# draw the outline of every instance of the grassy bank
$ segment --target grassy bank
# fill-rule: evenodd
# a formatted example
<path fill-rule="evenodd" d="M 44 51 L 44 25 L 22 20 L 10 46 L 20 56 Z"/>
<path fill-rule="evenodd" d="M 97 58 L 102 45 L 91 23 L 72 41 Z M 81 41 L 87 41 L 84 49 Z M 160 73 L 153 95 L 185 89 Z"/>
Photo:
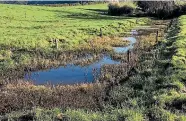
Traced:
<path fill-rule="evenodd" d="M 185 66 L 185 37 L 184 26 L 185 20 L 185 16 L 182 16 L 178 19 L 174 19 L 166 37 L 163 41 L 161 41 L 154 47 L 142 54 L 140 58 L 140 62 L 136 69 L 135 73 L 127 80 L 123 84 L 119 86 L 115 87 L 113 91 L 111 91 L 111 98 L 113 102 L 114 106 L 119 107 L 123 109 L 131 107 L 135 110 L 137 109 L 143 112 L 144 120 L 163 121 L 182 121 L 186 120 L 185 113 L 186 109 L 185 108 L 186 103 L 185 88 L 185 71 L 186 73 Z"/>

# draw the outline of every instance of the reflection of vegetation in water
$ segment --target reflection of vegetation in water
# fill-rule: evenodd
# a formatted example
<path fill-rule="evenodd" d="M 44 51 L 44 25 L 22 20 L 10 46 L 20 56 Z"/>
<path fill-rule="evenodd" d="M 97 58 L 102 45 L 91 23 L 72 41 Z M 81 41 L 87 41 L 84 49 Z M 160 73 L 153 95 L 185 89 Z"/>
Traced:
<path fill-rule="evenodd" d="M 102 56 L 101 54 L 93 54 L 84 52 L 76 54 L 75 54 L 72 52 L 68 53 L 64 53 L 59 55 L 57 54 L 53 57 L 52 58 L 48 57 L 44 57 L 40 55 L 40 56 L 32 54 L 26 54 L 28 53 L 22 54 L 17 54 L 14 60 L 6 61 L 6 63 L 2 64 L 2 68 L 1 73 L 3 75 L 7 78 L 16 79 L 16 77 L 17 76 L 17 78 L 20 78 L 25 72 L 48 69 L 52 68 L 56 68 L 60 66 L 66 66 L 67 64 L 71 64 L 84 66 L 89 65 L 94 62 L 99 60 L 103 57 Z M 17 75 L 13 75 L 15 74 L 19 74 Z M 9 64 L 12 63 L 12 65 Z M 6 65 L 7 63 L 7 67 Z M 15 73 L 16 72 L 18 73 Z"/>

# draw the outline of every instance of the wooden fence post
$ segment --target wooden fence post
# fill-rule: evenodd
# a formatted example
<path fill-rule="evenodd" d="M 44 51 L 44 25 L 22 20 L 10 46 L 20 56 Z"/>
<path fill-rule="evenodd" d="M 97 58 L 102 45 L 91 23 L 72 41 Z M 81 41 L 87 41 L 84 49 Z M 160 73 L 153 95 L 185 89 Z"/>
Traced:
<path fill-rule="evenodd" d="M 159 34 L 158 36 L 159 33 L 157 29 L 156 36 L 156 43 L 158 42 L 158 38 Z"/>
<path fill-rule="evenodd" d="M 58 50 L 58 39 L 55 39 L 56 50 L 57 48 Z"/>
<path fill-rule="evenodd" d="M 35 43 L 35 50 L 37 53 L 37 40 Z"/>
<path fill-rule="evenodd" d="M 129 49 L 127 52 L 127 58 L 128 64 L 130 61 L 130 59 L 131 53 Z"/>
<path fill-rule="evenodd" d="M 103 36 L 102 29 L 101 27 L 100 29 L 100 37 L 102 37 Z"/>

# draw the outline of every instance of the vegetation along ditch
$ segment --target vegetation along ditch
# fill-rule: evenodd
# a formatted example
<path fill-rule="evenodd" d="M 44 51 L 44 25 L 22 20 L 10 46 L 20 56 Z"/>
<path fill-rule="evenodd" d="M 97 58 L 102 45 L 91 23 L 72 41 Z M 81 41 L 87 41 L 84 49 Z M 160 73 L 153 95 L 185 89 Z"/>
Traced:
<path fill-rule="evenodd" d="M 185 47 L 185 36 L 186 16 L 184 13 L 185 2 L 166 2 L 135 2 L 111 3 L 84 5 L 56 7 L 46 6 L 0 4 L 1 13 L 0 18 L 1 28 L 0 35 L 0 70 L 1 74 L 0 79 L 0 120 L 7 121 L 93 121 L 186 121 L 185 71 L 186 54 Z M 174 14 L 178 12 L 179 16 Z"/>

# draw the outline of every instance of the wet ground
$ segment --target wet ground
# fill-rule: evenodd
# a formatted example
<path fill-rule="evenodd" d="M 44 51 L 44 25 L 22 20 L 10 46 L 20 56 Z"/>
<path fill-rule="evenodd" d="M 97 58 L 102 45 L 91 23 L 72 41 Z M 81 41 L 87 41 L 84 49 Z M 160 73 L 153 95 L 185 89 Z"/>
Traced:
<path fill-rule="evenodd" d="M 100 70 L 103 65 L 110 64 L 120 64 L 121 62 L 120 60 L 116 60 L 111 57 L 111 56 L 107 54 L 103 54 L 99 60 L 95 61 L 90 64 L 83 66 L 72 64 L 68 64 L 65 66 L 61 66 L 57 68 L 53 68 L 51 69 L 38 71 L 26 73 L 24 77 L 25 80 L 31 80 L 35 83 L 33 84 L 44 84 L 48 83 L 53 84 L 70 84 L 89 83 L 94 82 L 95 80 L 99 78 L 100 72 Z M 136 41 L 135 37 L 127 37 L 122 39 L 125 41 L 127 40 L 131 42 L 130 43 L 127 47 L 113 47 L 115 53 L 125 53 L 130 49 L 132 49 Z M 90 56 L 87 56 L 87 58 L 90 58 Z"/>
<path fill-rule="evenodd" d="M 83 52 L 83 54 L 78 53 L 70 55 L 72 54 L 59 55 L 59 61 L 56 57 L 57 60 L 46 60 L 47 63 L 45 65 L 45 60 L 40 60 L 44 62 L 44 65 L 32 65 L 31 68 L 26 69 L 21 75 L 21 80 L 23 79 L 27 81 L 30 81 L 37 85 L 47 84 L 48 83 L 53 85 L 62 84 L 72 84 L 91 83 L 104 80 L 108 81 L 113 80 L 107 78 L 115 78 L 115 80 L 126 75 L 129 70 L 134 66 L 137 61 L 138 55 L 140 55 L 140 51 L 139 46 L 141 49 L 148 48 L 145 43 L 151 43 L 152 45 L 158 42 L 158 38 L 164 37 L 164 32 L 169 24 L 162 26 L 162 23 L 168 23 L 164 21 L 160 21 L 161 24 L 157 24 L 159 21 L 156 21 L 148 26 L 143 26 L 137 27 L 129 32 L 131 34 L 122 38 L 126 43 L 126 40 L 130 41 L 129 45 L 124 47 L 120 46 L 121 47 L 113 47 L 113 53 L 101 52 L 103 53 L 96 53 Z M 154 43 L 154 38 L 156 40 Z M 38 61 L 39 62 L 40 58 Z"/>

